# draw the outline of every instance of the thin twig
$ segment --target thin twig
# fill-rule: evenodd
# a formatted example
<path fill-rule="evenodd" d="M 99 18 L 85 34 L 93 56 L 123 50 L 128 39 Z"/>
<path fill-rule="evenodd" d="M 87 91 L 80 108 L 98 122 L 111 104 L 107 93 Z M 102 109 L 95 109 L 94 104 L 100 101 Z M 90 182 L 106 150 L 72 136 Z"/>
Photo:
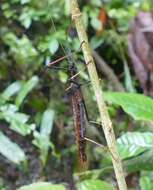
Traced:
<path fill-rule="evenodd" d="M 111 121 L 109 116 L 108 113 L 105 102 L 104 102 L 102 90 L 99 81 L 94 61 L 92 56 L 92 52 L 89 46 L 89 44 L 86 32 L 83 23 L 80 11 L 78 5 L 77 0 L 71 0 L 71 10 L 72 20 L 74 21 L 77 31 L 80 42 L 83 45 L 81 46 L 84 56 L 84 57 L 88 71 L 93 89 L 95 94 L 96 99 L 99 110 L 101 121 L 106 139 L 109 150 L 110 151 L 114 169 L 116 176 L 119 189 L 120 190 L 127 190 L 127 188 L 124 176 L 122 165 L 117 149 L 115 137 Z"/>
<path fill-rule="evenodd" d="M 108 148 L 108 147 L 105 146 L 89 138 L 85 137 L 84 138 L 85 140 L 90 142 L 100 147 L 105 150 L 109 151 L 110 153 L 111 155 L 111 153 Z M 113 158 L 113 155 L 112 156 Z M 114 159 L 115 159 L 115 158 L 114 157 Z"/>
<path fill-rule="evenodd" d="M 109 149 L 105 146 L 93 140 L 86 137 L 84 137 L 84 139 L 100 147 L 105 150 L 107 150 Z"/>

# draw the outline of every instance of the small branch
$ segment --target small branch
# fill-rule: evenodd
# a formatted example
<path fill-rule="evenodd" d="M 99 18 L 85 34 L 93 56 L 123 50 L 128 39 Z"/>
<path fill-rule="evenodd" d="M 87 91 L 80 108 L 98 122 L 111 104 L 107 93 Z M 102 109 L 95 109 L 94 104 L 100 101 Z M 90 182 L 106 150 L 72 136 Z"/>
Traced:
<path fill-rule="evenodd" d="M 96 62 L 96 64 L 98 68 L 106 77 L 111 83 L 115 91 L 125 92 L 123 91 L 125 91 L 124 88 L 118 79 L 113 71 L 108 65 L 96 51 L 92 51 L 94 52 L 92 54 Z"/>
<path fill-rule="evenodd" d="M 109 149 L 105 146 L 93 140 L 86 137 L 84 137 L 85 140 L 90 142 L 100 147 L 105 150 L 107 150 Z"/>
<path fill-rule="evenodd" d="M 81 13 L 78 6 L 77 0 L 71 0 L 71 10 L 72 20 L 74 21 L 77 31 L 80 42 L 82 44 L 81 46 L 88 71 L 93 89 L 94 91 L 98 107 L 100 114 L 101 121 L 106 139 L 109 150 L 111 152 L 111 156 L 116 177 L 119 189 L 120 190 L 127 190 L 126 182 L 125 181 L 123 170 L 120 158 L 117 149 L 115 137 L 111 121 L 109 116 L 108 113 L 105 102 L 104 102 L 102 90 L 99 81 L 94 61 L 92 55 L 91 49 L 90 49 L 88 40 L 83 23 L 81 16 Z"/>

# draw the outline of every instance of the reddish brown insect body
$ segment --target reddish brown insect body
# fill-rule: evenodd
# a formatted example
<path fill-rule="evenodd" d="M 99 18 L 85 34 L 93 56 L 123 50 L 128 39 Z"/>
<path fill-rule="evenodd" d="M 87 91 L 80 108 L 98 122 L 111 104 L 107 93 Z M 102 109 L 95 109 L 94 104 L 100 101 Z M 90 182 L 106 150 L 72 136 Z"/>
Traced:
<path fill-rule="evenodd" d="M 82 103 L 82 99 L 80 95 L 80 90 L 79 88 L 75 86 L 75 90 L 74 91 L 72 96 L 71 94 L 71 101 L 73 112 L 74 125 L 75 129 L 76 137 L 76 142 L 78 150 L 78 156 L 81 163 L 86 162 L 87 160 L 87 158 L 85 150 L 86 142 L 84 138 L 85 134 L 85 126 L 84 109 Z M 72 84 L 75 85 L 77 84 Z"/>
<path fill-rule="evenodd" d="M 86 147 L 85 132 L 85 115 L 86 115 L 83 98 L 81 93 L 81 89 L 80 86 L 77 81 L 75 76 L 77 71 L 75 64 L 75 61 L 73 60 L 73 56 L 69 48 L 68 51 L 67 49 L 68 54 L 58 59 L 47 64 L 47 67 L 53 68 L 56 64 L 57 63 L 67 58 L 69 65 L 68 72 L 69 70 L 71 80 L 69 80 L 70 82 L 70 86 L 67 92 L 70 98 L 71 103 L 72 107 L 74 124 L 76 141 L 77 147 L 78 156 L 79 160 L 79 167 L 85 169 L 87 165 L 87 158 L 85 149 Z"/>
<path fill-rule="evenodd" d="M 85 150 L 86 144 L 86 140 L 84 139 L 85 135 L 85 112 L 83 98 L 81 92 L 80 86 L 77 82 L 75 77 L 74 79 L 73 77 L 76 73 L 76 69 L 74 60 L 73 60 L 72 56 L 68 56 L 67 59 L 68 59 L 70 76 L 72 78 L 70 81 L 70 85 L 69 92 L 68 92 L 70 95 L 72 107 L 73 113 L 73 117 L 75 130 L 76 136 L 76 141 L 78 152 L 79 162 L 84 165 L 87 161 L 87 158 Z"/>

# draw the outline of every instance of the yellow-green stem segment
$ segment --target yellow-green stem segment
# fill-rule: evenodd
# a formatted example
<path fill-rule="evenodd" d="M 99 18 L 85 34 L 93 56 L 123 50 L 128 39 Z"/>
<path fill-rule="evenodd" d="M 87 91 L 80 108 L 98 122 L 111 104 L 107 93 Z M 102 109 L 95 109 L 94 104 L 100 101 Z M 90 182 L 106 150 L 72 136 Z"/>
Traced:
<path fill-rule="evenodd" d="M 87 35 L 84 27 L 80 10 L 78 5 L 77 0 L 70 0 L 71 2 L 71 15 L 76 27 L 78 35 L 81 45 L 88 71 L 90 79 L 92 84 L 96 99 L 100 114 L 101 121 L 104 132 L 108 147 L 110 151 L 113 165 L 118 185 L 119 189 L 120 190 L 127 190 L 127 186 L 125 180 L 121 161 L 118 153 L 116 143 L 115 136 L 110 118 L 107 109 L 105 102 L 104 102 L 102 90 L 99 81 L 94 61 L 88 41 Z"/>

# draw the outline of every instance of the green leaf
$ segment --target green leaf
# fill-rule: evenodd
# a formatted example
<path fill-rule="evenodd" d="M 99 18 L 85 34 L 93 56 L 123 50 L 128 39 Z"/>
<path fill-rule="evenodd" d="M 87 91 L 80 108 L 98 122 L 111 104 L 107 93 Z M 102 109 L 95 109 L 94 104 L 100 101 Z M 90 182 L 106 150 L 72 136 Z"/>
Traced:
<path fill-rule="evenodd" d="M 0 107 L 1 115 L 2 119 L 4 119 L 8 122 L 12 122 L 10 121 L 15 117 L 19 118 L 19 121 L 20 119 L 22 123 L 25 123 L 29 118 L 29 116 L 23 113 L 18 113 L 17 110 L 18 112 L 18 108 L 13 104 L 5 104 L 5 105 Z"/>
<path fill-rule="evenodd" d="M 54 39 L 50 41 L 48 45 L 50 46 L 48 47 L 50 52 L 53 54 L 58 50 L 59 44 L 57 40 L 55 39 Z"/>
<path fill-rule="evenodd" d="M 23 86 L 16 99 L 16 101 L 15 101 L 17 106 L 19 107 L 20 106 L 27 95 L 38 83 L 38 79 L 39 80 L 37 76 L 34 76 L 26 82 Z"/>
<path fill-rule="evenodd" d="M 1 119 L 4 119 L 5 118 L 9 123 L 10 119 L 10 115 L 15 114 L 13 113 L 17 112 L 18 108 L 13 104 L 6 104 L 2 106 L 0 106 L 0 111 Z"/>
<path fill-rule="evenodd" d="M 85 180 L 78 184 L 77 186 L 78 186 L 77 190 L 103 190 L 101 189 L 108 190 L 115 190 L 112 186 L 104 181 L 99 180 L 95 180 L 91 179 L 93 180 Z"/>
<path fill-rule="evenodd" d="M 65 14 L 68 15 L 70 14 L 70 0 L 65 0 Z"/>
<path fill-rule="evenodd" d="M 49 109 L 47 109 L 44 113 L 42 119 L 40 129 L 40 133 L 36 132 L 34 134 L 35 138 L 33 142 L 35 146 L 36 145 L 40 150 L 41 154 L 40 158 L 41 157 L 42 164 L 45 165 L 48 153 L 48 150 L 51 145 L 53 149 L 53 146 L 51 142 L 50 141 L 50 135 L 52 131 L 53 124 L 55 113 L 53 110 Z"/>
<path fill-rule="evenodd" d="M 30 0 L 20 0 L 22 5 L 23 4 L 30 2 Z"/>
<path fill-rule="evenodd" d="M 147 132 L 142 133 L 138 132 L 129 132 L 123 135 L 119 138 L 117 140 L 117 144 L 119 151 L 120 157 L 123 159 L 136 156 L 137 155 L 141 153 L 150 148 L 153 148 L 153 133 Z"/>
<path fill-rule="evenodd" d="M 124 18 L 128 16 L 128 11 L 124 9 L 120 8 L 122 9 L 111 9 L 108 13 L 108 14 L 111 18 L 115 18 L 120 19 Z"/>
<path fill-rule="evenodd" d="M 18 112 L 17 113 L 18 109 L 15 105 L 11 104 L 5 104 L 5 105 L 0 107 L 0 119 L 5 119 L 9 124 L 10 122 L 10 128 L 15 131 L 22 135 L 23 136 L 24 136 L 28 134 L 30 134 L 31 131 L 35 129 L 35 124 L 26 124 L 27 120 L 28 122 L 29 116 L 23 113 Z"/>
<path fill-rule="evenodd" d="M 23 37 L 18 38 L 15 34 L 10 32 L 6 32 L 3 36 L 2 34 L 2 38 L 5 44 L 6 43 L 10 48 L 9 52 L 13 58 L 16 62 L 17 64 L 22 65 L 26 65 L 28 64 L 33 65 L 34 61 L 36 61 L 36 59 L 38 55 L 38 53 L 36 49 L 33 45 L 31 40 L 25 35 L 21 36 Z M 38 64 L 37 61 L 36 64 Z"/>
<path fill-rule="evenodd" d="M 135 90 L 132 83 L 132 80 L 129 68 L 127 63 L 126 62 L 125 60 L 124 62 L 124 71 L 125 79 L 124 80 L 125 86 L 128 92 L 135 92 Z"/>
<path fill-rule="evenodd" d="M 16 144 L 11 141 L 10 140 L 9 138 L 5 136 L 1 131 L 0 133 L 0 153 L 4 156 L 9 160 L 15 163 L 16 164 L 20 164 L 21 162 L 26 160 L 26 157 L 24 153 L 20 147 Z"/>
<path fill-rule="evenodd" d="M 17 81 L 15 82 L 10 85 L 4 90 L 2 94 L 2 99 L 3 97 L 5 101 L 9 100 L 9 98 L 18 92 L 21 88 L 21 82 Z"/>
<path fill-rule="evenodd" d="M 101 30 L 102 29 L 102 25 L 100 21 L 95 17 L 92 17 L 91 22 L 91 26 L 96 30 Z"/>
<path fill-rule="evenodd" d="M 19 16 L 19 20 L 23 26 L 27 29 L 29 28 L 32 22 L 32 16 L 34 13 L 33 9 L 28 8 L 30 7 L 25 7 L 22 11 L 21 15 Z M 21 4 L 24 4 L 28 2 L 22 1 Z"/>
<path fill-rule="evenodd" d="M 102 2 L 99 0 L 91 0 L 91 4 L 94 6 L 102 7 L 100 6 L 102 6 Z"/>
<path fill-rule="evenodd" d="M 31 130 L 33 130 L 35 127 L 35 125 L 33 124 L 30 125 L 25 123 L 28 121 L 29 117 L 29 116 L 23 113 L 18 112 L 17 113 L 18 109 L 15 105 L 11 104 L 5 104 L 5 105 L 0 107 L 0 119 L 5 119 L 9 124 L 10 122 L 10 128 L 22 135 L 24 136 L 28 134 L 30 134 Z"/>
<path fill-rule="evenodd" d="M 140 178 L 140 184 L 141 190 L 152 190 L 153 188 L 153 184 L 150 179 L 146 176 L 144 176 Z"/>
<path fill-rule="evenodd" d="M 31 17 L 30 19 L 29 15 L 25 14 L 22 14 L 20 17 L 21 22 L 23 26 L 27 29 L 29 28 L 32 22 Z"/>
<path fill-rule="evenodd" d="M 12 32 L 8 32 L 6 33 L 2 36 L 4 43 L 5 43 L 9 46 L 13 46 L 12 47 L 14 46 L 15 47 L 17 39 L 18 40 L 17 36 L 13 33 Z"/>
<path fill-rule="evenodd" d="M 52 109 L 49 109 L 45 110 L 45 111 L 43 115 L 40 129 L 40 134 L 47 137 L 49 136 L 52 130 L 53 123 L 54 119 L 55 113 Z"/>
<path fill-rule="evenodd" d="M 94 36 L 91 38 L 90 44 L 93 50 L 94 49 L 95 49 L 99 47 L 104 41 L 104 39 L 100 37 Z"/>
<path fill-rule="evenodd" d="M 36 182 L 38 183 L 29 184 L 31 185 L 26 185 L 22 187 L 21 187 L 18 189 L 16 190 L 66 190 L 66 188 L 62 185 L 52 184 L 48 182 Z"/>
<path fill-rule="evenodd" d="M 152 171 L 153 169 L 153 149 L 150 149 L 142 153 L 135 157 L 133 157 L 128 160 L 124 160 L 123 163 L 124 167 L 126 171 L 126 172 L 130 173 L 139 171 L 143 170 Z"/>
<path fill-rule="evenodd" d="M 64 72 L 63 71 L 59 71 L 58 73 L 60 81 L 64 83 L 66 83 L 68 78 L 68 75 Z"/>
<path fill-rule="evenodd" d="M 35 129 L 35 124 L 27 124 L 22 122 L 21 118 L 18 118 L 17 115 L 18 114 L 14 114 L 13 120 L 12 118 L 10 125 L 11 123 L 10 128 L 20 134 L 20 135 L 25 136 L 31 133 L 31 131 Z"/>
<path fill-rule="evenodd" d="M 141 6 L 141 10 L 145 12 L 149 12 L 150 10 L 150 4 L 147 0 L 143 0 L 145 1 L 142 1 Z"/>
<path fill-rule="evenodd" d="M 112 92 L 108 92 L 104 94 L 105 96 L 105 100 L 109 102 L 110 103 L 118 105 L 122 107 L 124 111 L 130 115 L 136 120 L 140 120 L 153 121 L 153 100 L 150 98 L 146 96 L 140 94 L 132 93 L 124 93 Z"/>

